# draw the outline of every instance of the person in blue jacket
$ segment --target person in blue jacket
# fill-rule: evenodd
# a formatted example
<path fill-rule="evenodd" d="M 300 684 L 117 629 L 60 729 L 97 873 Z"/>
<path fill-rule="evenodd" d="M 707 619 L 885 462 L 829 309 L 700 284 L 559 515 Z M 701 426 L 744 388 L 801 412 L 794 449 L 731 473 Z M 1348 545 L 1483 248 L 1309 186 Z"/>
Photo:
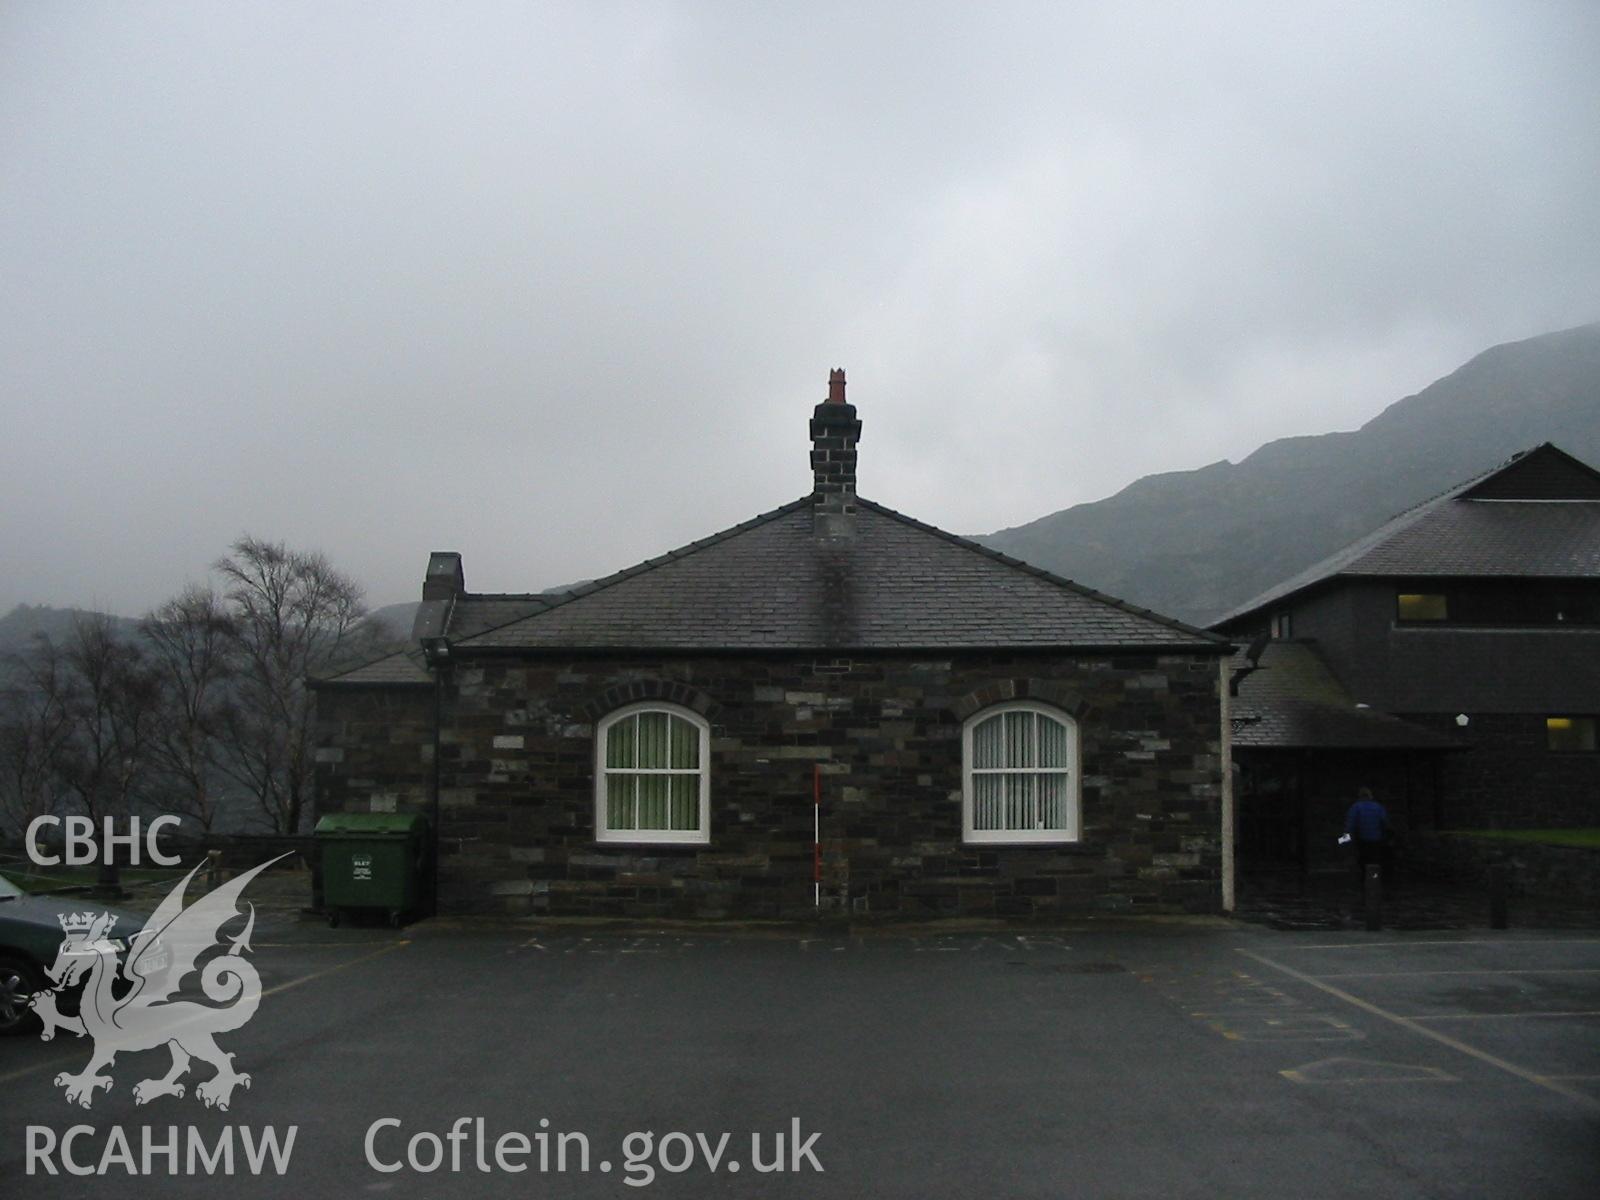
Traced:
<path fill-rule="evenodd" d="M 1390 830 L 1388 814 L 1383 805 L 1376 801 L 1370 788 L 1362 785 L 1358 790 L 1358 798 L 1348 809 L 1344 831 L 1355 842 L 1358 862 L 1364 875 L 1368 863 L 1377 863 L 1381 868 L 1385 867 Z"/>

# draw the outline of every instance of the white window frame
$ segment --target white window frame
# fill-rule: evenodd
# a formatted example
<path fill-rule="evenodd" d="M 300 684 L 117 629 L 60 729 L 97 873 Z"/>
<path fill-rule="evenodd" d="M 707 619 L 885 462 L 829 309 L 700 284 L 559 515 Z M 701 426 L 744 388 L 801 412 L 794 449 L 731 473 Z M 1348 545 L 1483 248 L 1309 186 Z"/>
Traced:
<path fill-rule="evenodd" d="M 690 709 L 666 702 L 643 701 L 623 706 L 607 714 L 596 726 L 595 747 L 595 841 L 605 843 L 704 845 L 710 842 L 709 813 L 710 727 L 705 719 Z M 699 814 L 697 830 L 666 830 L 612 829 L 608 828 L 607 780 L 610 775 L 699 775 Z M 662 712 L 689 722 L 697 729 L 699 747 L 699 767 L 679 769 L 610 768 L 605 765 L 607 738 L 613 725 L 643 712 Z"/>
<path fill-rule="evenodd" d="M 1081 841 L 1081 761 L 1078 723 L 1064 711 L 1036 702 L 1010 702 L 984 708 L 967 719 L 962 730 L 962 798 L 963 842 L 973 844 L 1065 844 Z M 1064 773 L 1068 780 L 1064 829 L 975 829 L 974 824 L 975 795 L 973 781 L 974 773 L 990 774 L 1037 775 L 1047 773 Z M 973 733 L 979 724 L 1008 712 L 1028 712 L 1062 724 L 1067 732 L 1066 766 L 1062 768 L 1012 767 L 977 770 L 973 765 Z"/>

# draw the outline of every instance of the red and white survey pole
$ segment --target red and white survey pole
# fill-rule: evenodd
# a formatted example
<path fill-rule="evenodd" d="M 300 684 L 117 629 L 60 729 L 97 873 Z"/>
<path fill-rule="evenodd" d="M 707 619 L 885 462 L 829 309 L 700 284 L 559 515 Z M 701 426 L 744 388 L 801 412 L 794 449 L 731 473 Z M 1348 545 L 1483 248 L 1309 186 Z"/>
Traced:
<path fill-rule="evenodd" d="M 820 762 L 814 765 L 813 782 L 814 820 L 813 863 L 814 906 L 820 908 L 820 886 L 822 878 L 822 856 L 820 840 L 820 820 L 821 774 Z"/>

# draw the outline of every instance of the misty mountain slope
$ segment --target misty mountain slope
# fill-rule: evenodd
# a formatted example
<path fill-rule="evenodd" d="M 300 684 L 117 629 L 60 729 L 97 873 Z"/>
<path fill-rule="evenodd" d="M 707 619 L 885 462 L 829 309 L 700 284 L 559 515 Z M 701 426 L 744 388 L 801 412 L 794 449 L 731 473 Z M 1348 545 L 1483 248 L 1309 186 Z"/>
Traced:
<path fill-rule="evenodd" d="M 1142 606 L 1191 621 L 1206 622 L 1325 556 L 1395 514 L 1537 443 L 1548 441 L 1590 463 L 1600 463 L 1600 323 L 1490 348 L 1422 391 L 1393 404 L 1356 431 L 1282 439 L 1266 444 L 1236 465 L 1221 461 L 1194 471 L 1147 476 L 1105 500 L 1077 505 L 1026 524 L 977 538 L 985 544 Z"/>
<path fill-rule="evenodd" d="M 43 635 L 58 643 L 64 642 L 71 636 L 77 619 L 103 615 L 89 610 L 20 604 L 0 618 L 0 653 L 26 651 L 36 636 Z M 113 627 L 122 635 L 131 638 L 137 634 L 138 624 L 134 619 L 112 616 Z"/>
<path fill-rule="evenodd" d="M 419 601 L 404 601 L 373 609 L 368 614 L 369 620 L 380 627 L 389 638 L 399 641 L 409 641 Z"/>

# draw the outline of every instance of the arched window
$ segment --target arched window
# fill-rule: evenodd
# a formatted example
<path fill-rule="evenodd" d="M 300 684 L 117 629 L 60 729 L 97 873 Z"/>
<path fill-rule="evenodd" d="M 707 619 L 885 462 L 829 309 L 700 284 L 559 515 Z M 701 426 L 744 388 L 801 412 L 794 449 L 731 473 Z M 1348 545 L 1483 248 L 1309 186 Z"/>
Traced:
<path fill-rule="evenodd" d="M 606 842 L 709 843 L 709 726 L 703 718 L 689 710 L 655 701 L 621 707 L 599 721 L 596 742 L 596 840 Z"/>
<path fill-rule="evenodd" d="M 963 732 L 963 839 L 970 843 L 1069 842 L 1079 840 L 1081 827 L 1077 724 L 1063 712 L 1032 703 L 1014 703 L 987 708 L 966 721 Z"/>

